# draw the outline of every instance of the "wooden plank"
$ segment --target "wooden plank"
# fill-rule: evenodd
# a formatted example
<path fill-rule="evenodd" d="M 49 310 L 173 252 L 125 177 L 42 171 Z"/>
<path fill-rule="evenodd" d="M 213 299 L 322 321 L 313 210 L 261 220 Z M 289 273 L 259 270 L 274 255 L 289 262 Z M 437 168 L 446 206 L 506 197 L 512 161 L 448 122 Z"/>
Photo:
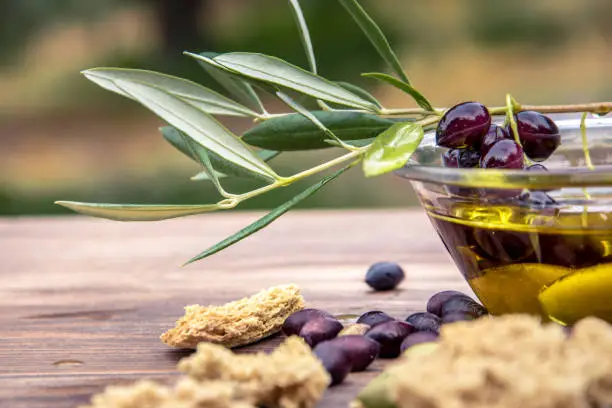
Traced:
<path fill-rule="evenodd" d="M 300 285 L 309 306 L 322 308 L 334 313 L 359 313 L 379 308 L 399 318 L 422 309 L 428 296 L 441 289 L 468 290 L 422 211 L 381 211 L 305 211 L 290 213 L 266 230 L 211 258 L 184 268 L 179 267 L 182 262 L 261 215 L 254 213 L 234 213 L 209 215 L 151 223 L 123 223 L 78 217 L 0 219 L 0 367 L 0 407 L 77 407 L 109 384 L 128 383 L 139 378 L 153 378 L 168 382 L 176 377 L 175 363 L 186 354 L 170 349 L 159 341 L 158 336 L 171 326 L 187 304 L 218 304 L 249 295 L 265 287 L 290 282 Z M 399 290 L 386 293 L 371 293 L 362 281 L 369 264 L 383 260 L 397 261 L 405 267 L 407 277 Z M 368 372 L 352 374 L 345 384 L 329 389 L 320 407 L 344 406 L 387 362 L 379 360 Z M 245 352 L 261 349 L 269 350 L 282 339 L 280 335 L 256 345 L 240 350 Z"/>

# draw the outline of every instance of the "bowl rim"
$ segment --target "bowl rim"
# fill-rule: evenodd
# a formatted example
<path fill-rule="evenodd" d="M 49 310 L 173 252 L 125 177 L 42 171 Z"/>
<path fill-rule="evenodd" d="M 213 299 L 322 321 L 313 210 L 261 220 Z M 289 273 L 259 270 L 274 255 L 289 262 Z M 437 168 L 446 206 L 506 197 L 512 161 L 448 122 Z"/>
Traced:
<path fill-rule="evenodd" d="M 612 186 L 612 165 L 599 165 L 595 169 L 579 168 L 552 169 L 548 171 L 534 171 L 499 169 L 461 168 L 450 168 L 422 165 L 412 159 L 407 162 L 405 166 L 395 171 L 396 175 L 413 181 L 443 185 L 450 185 L 475 188 L 515 189 L 520 188 L 553 188 L 576 187 Z M 612 132 L 612 117 L 594 117 L 587 118 L 585 122 L 587 129 L 598 128 L 609 128 Z M 560 119 L 555 121 L 561 133 L 565 130 L 576 130 L 580 128 L 580 118 Z M 435 144 L 435 131 L 429 131 L 425 136 L 420 146 L 431 146 Z"/>

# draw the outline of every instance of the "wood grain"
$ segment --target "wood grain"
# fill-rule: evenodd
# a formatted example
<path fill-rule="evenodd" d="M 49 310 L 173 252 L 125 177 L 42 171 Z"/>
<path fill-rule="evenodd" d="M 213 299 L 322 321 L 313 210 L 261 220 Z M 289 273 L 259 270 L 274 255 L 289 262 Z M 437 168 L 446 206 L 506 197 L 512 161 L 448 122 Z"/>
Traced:
<path fill-rule="evenodd" d="M 172 350 L 159 341 L 159 335 L 170 327 L 188 304 L 219 304 L 252 294 L 265 287 L 290 282 L 300 285 L 309 306 L 322 308 L 334 313 L 359 313 L 379 308 L 399 318 L 423 309 L 426 300 L 433 292 L 444 289 L 468 290 L 422 211 L 305 211 L 290 213 L 264 231 L 211 258 L 184 268 L 179 267 L 185 260 L 260 216 L 256 213 L 236 213 L 202 216 L 151 223 L 124 223 L 78 217 L 0 219 L 0 408 L 40 407 L 71 408 L 86 403 L 92 394 L 100 391 L 108 384 L 128 383 L 140 377 L 171 381 L 176 377 L 175 364 L 185 353 Z M 399 290 L 385 293 L 371 293 L 362 281 L 369 264 L 382 260 L 398 261 L 405 268 L 407 276 Z M 344 407 L 356 394 L 387 362 L 378 360 L 369 371 L 352 375 L 344 384 L 329 389 L 320 407 Z M 281 339 L 280 335 L 244 349 L 240 352 L 273 348 Z"/>

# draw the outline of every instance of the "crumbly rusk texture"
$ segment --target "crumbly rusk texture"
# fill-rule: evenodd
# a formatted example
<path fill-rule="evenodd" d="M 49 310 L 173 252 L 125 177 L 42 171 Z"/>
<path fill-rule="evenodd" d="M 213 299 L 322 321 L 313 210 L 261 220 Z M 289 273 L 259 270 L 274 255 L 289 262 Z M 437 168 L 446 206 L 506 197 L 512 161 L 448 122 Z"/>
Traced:
<path fill-rule="evenodd" d="M 92 397 L 91 404 L 82 408 L 254 408 L 262 406 L 269 408 L 313 408 L 321 398 L 330 381 L 329 375 L 304 341 L 296 336 L 292 336 L 271 353 L 243 354 L 235 354 L 223 346 L 206 343 L 202 343 L 195 354 L 180 361 L 178 365 L 179 369 L 187 374 L 181 377 L 173 387 L 163 385 L 150 381 L 141 381 L 129 386 L 108 386 L 105 391 Z"/>
<path fill-rule="evenodd" d="M 175 327 L 161 335 L 161 340 L 168 345 L 179 348 L 190 348 L 195 349 L 199 342 L 207 342 L 221 345 L 230 348 L 251 344 L 280 331 L 285 319 L 295 312 L 304 308 L 304 300 L 300 293 L 299 287 L 292 284 L 270 287 L 252 296 L 218 306 L 209 306 L 193 305 L 185 307 L 185 315 L 178 320 Z"/>
<path fill-rule="evenodd" d="M 232 384 L 223 382 L 210 382 L 203 386 L 190 378 L 183 378 L 172 388 L 147 380 L 140 381 L 130 386 L 108 386 L 104 392 L 93 397 L 90 405 L 83 408 L 256 408 L 256 406 L 246 401 L 234 399 Z"/>
<path fill-rule="evenodd" d="M 432 351 L 425 353 L 409 353 L 387 371 L 390 376 L 388 391 L 397 408 L 512 408 L 523 407 L 546 408 L 599 408 L 612 406 L 612 326 L 595 318 L 586 318 L 576 324 L 568 337 L 561 326 L 554 324 L 543 324 L 535 317 L 524 315 L 510 315 L 491 318 L 485 318 L 443 326 L 438 346 Z"/>
<path fill-rule="evenodd" d="M 330 378 L 327 372 L 306 343 L 300 337 L 291 336 L 271 353 L 235 354 L 231 351 L 209 343 L 200 343 L 195 354 L 180 361 L 178 365 L 178 369 L 197 381 L 203 382 L 214 379 L 236 383 L 236 396 L 244 397 L 266 407 L 301 408 L 314 407 L 329 384 Z"/>

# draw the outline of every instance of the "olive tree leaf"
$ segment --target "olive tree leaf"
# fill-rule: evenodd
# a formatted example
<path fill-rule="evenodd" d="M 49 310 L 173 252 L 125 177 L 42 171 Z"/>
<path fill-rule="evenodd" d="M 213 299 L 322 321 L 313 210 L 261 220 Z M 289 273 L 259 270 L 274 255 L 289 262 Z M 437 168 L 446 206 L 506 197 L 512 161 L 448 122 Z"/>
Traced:
<path fill-rule="evenodd" d="M 202 171 L 198 173 L 191 177 L 190 176 L 190 180 L 197 181 L 211 181 L 212 179 L 211 175 L 206 170 L 202 170 Z M 217 171 L 215 171 L 215 176 L 219 179 L 229 177 L 225 174 L 221 173 Z"/>
<path fill-rule="evenodd" d="M 237 166 L 272 180 L 280 178 L 271 168 L 249 149 L 247 145 L 213 118 L 209 115 L 173 95 L 155 87 L 140 83 L 116 80 L 118 87 L 132 96 L 136 100 L 163 119 L 169 124 L 183 132 L 205 148 Z M 220 168 L 220 172 L 225 170 Z"/>
<path fill-rule="evenodd" d="M 256 232 L 264 228 L 302 201 L 311 196 L 327 184 L 335 179 L 352 166 L 349 165 L 322 179 L 318 182 L 300 193 L 251 224 L 236 233 L 214 245 L 191 259 L 184 265 L 200 260 L 216 253 L 246 238 Z"/>
<path fill-rule="evenodd" d="M 205 150 L 201 145 L 197 144 L 191 146 L 186 142 L 184 133 L 171 126 L 165 126 L 160 128 L 160 130 L 165 140 L 178 150 L 191 159 L 197 162 L 198 160 L 196 152 L 199 150 Z M 234 165 L 238 171 L 242 171 L 249 175 L 253 175 L 254 173 L 245 170 L 241 167 Z M 228 176 L 215 170 L 216 177 L 220 178 L 226 177 Z M 211 153 L 207 155 L 210 157 L 212 155 L 225 163 L 232 164 L 215 155 Z M 201 172 L 206 175 L 206 179 L 209 179 L 209 174 L 205 171 Z"/>
<path fill-rule="evenodd" d="M 411 85 L 392 76 L 387 74 L 381 73 L 363 73 L 362 76 L 376 79 L 389 84 L 403 91 L 411 96 L 416 102 L 420 107 L 428 111 L 435 112 L 435 109 L 426 97 L 417 90 Z"/>
<path fill-rule="evenodd" d="M 364 89 L 353 84 L 345 82 L 337 81 L 335 83 L 353 93 L 375 104 L 378 108 L 382 108 L 382 105 L 374 96 Z"/>
<path fill-rule="evenodd" d="M 372 144 L 364 156 L 363 167 L 364 172 L 367 177 L 375 176 L 395 170 L 404 166 L 410 157 L 418 147 L 424 136 L 424 132 L 422 126 L 409 122 L 403 123 L 396 123 L 377 137 Z"/>
<path fill-rule="evenodd" d="M 344 143 L 349 145 L 353 147 L 362 147 L 370 144 L 376 139 L 374 138 L 368 138 L 366 139 L 360 139 L 352 140 L 344 142 Z M 333 139 L 326 139 L 325 142 L 331 145 L 339 147 L 343 146 L 335 140 Z"/>
<path fill-rule="evenodd" d="M 234 97 L 245 105 L 253 107 L 263 113 L 267 112 L 257 94 L 249 83 L 230 73 L 211 59 L 220 54 L 211 52 L 204 52 L 199 54 L 204 58 L 197 61 L 200 66 L 214 79 Z"/>
<path fill-rule="evenodd" d="M 223 208 L 216 204 L 194 205 L 150 205 L 128 204 L 91 203 L 68 201 L 56 201 L 55 204 L 61 205 L 74 211 L 86 215 L 120 221 L 154 221 L 193 215 L 217 210 Z"/>
<path fill-rule="evenodd" d="M 208 152 L 204 149 L 196 149 L 199 145 L 182 132 L 181 135 L 184 140 L 188 145 L 194 155 L 198 158 L 198 162 L 203 166 L 204 170 L 208 175 L 213 184 L 217 190 L 222 196 L 227 197 L 228 194 L 222 185 L 216 171 L 212 165 Z"/>
<path fill-rule="evenodd" d="M 377 112 L 377 107 L 370 102 L 326 79 L 275 57 L 256 53 L 233 52 L 215 56 L 214 61 L 231 71 L 245 77 L 278 87 L 288 88 L 312 97 L 345 106 Z M 198 54 L 188 54 L 198 59 Z"/>
<path fill-rule="evenodd" d="M 281 152 L 277 151 L 267 150 L 261 150 L 256 153 L 261 159 L 267 162 L 278 156 Z M 191 177 L 190 179 L 196 181 L 207 181 L 211 179 L 210 175 L 205 171 L 203 171 Z M 228 177 L 228 175 L 216 171 L 216 177 L 221 178 Z"/>
<path fill-rule="evenodd" d="M 335 141 L 339 146 L 346 148 L 348 146 L 340 139 L 330 130 L 323 124 L 319 121 L 315 115 L 306 109 L 287 95 L 279 91 L 277 92 L 277 96 L 290 107 L 297 112 L 309 120 L 318 128 L 328 137 Z"/>
<path fill-rule="evenodd" d="M 281 152 L 280 151 L 268 150 L 261 150 L 257 152 L 257 154 L 260 158 L 266 162 L 267 162 L 278 156 Z"/>
<path fill-rule="evenodd" d="M 331 147 L 326 140 L 331 138 L 310 120 L 297 112 L 279 117 L 272 118 L 258 124 L 243 134 L 242 140 L 250 145 L 265 149 L 269 149 L 277 151 L 289 151 L 319 149 Z M 350 140 L 365 139 L 377 136 L 396 122 L 392 120 L 365 113 L 345 111 L 314 111 L 310 113 L 337 137 L 348 144 Z"/>
<path fill-rule="evenodd" d="M 317 68 L 315 56 L 309 32 L 308 27 L 298 0 L 289 0 L 293 13 L 295 19 L 300 33 L 300 37 L 308 60 L 310 67 L 310 71 L 315 74 L 317 74 Z"/>
<path fill-rule="evenodd" d="M 211 115 L 245 116 L 256 117 L 261 116 L 248 108 L 216 92 L 194 82 L 180 78 L 152 71 L 132 69 L 108 68 L 94 68 L 82 72 L 85 77 L 102 87 L 111 91 L 132 98 L 129 94 L 125 92 L 117 85 L 117 81 L 141 83 L 159 88 Z"/>
<path fill-rule="evenodd" d="M 270 177 L 267 175 L 253 172 L 226 159 L 203 147 L 197 143 L 192 145 L 192 149 L 185 141 L 184 136 L 188 136 L 172 126 L 163 126 L 160 130 L 165 140 L 188 157 L 198 163 L 200 163 L 199 155 L 207 154 L 215 171 L 217 177 L 222 178 L 226 176 L 230 176 L 240 178 L 266 181 L 270 181 Z M 208 180 L 208 177 L 198 176 L 197 180 Z M 255 154 L 265 161 L 267 161 L 258 154 Z"/>
<path fill-rule="evenodd" d="M 371 17 L 370 17 L 356 0 L 339 0 L 341 4 L 349 13 L 353 18 L 381 56 L 385 61 L 404 82 L 410 85 L 410 81 L 403 68 L 399 60 L 392 49 L 388 41 L 381 30 Z"/>
<path fill-rule="evenodd" d="M 310 70 L 313 74 L 317 74 L 317 68 L 315 56 L 307 24 L 298 0 L 289 0 L 290 4 L 292 7 L 293 14 L 297 24 L 301 39 L 310 68 Z M 321 109 L 332 110 L 324 101 L 317 99 L 317 103 Z"/>

